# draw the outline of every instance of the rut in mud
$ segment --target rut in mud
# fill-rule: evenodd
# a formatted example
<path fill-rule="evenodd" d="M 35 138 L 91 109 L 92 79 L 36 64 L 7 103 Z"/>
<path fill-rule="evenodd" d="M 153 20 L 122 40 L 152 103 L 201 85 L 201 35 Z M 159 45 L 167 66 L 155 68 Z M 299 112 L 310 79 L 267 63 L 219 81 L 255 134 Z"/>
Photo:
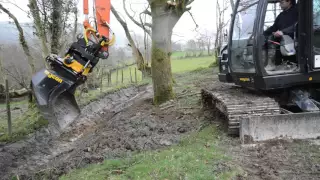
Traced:
<path fill-rule="evenodd" d="M 0 169 L 1 179 L 8 179 L 14 175 L 19 175 L 19 179 L 38 178 L 47 177 L 50 179 L 56 179 L 63 174 L 68 172 L 72 169 L 82 167 L 88 164 L 101 162 L 107 158 L 124 157 L 136 152 L 153 149 L 157 149 L 178 143 L 182 135 L 186 133 L 198 129 L 200 122 L 198 115 L 199 109 L 189 109 L 186 111 L 176 111 L 170 103 L 159 108 L 155 108 L 152 104 L 152 86 L 143 86 L 141 87 L 134 87 L 110 94 L 101 99 L 86 106 L 82 111 L 82 115 L 57 139 L 53 138 L 48 129 L 43 129 L 27 140 L 0 147 Z"/>

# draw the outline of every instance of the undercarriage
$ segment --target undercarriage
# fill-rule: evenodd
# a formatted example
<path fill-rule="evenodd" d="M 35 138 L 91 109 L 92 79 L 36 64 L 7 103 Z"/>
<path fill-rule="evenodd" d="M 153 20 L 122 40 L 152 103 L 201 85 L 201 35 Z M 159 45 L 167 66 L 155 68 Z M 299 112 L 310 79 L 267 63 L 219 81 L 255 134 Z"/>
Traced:
<path fill-rule="evenodd" d="M 215 111 L 224 116 L 226 130 L 229 135 L 236 136 L 240 136 L 242 143 L 252 143 L 258 141 L 262 141 L 279 138 L 316 138 L 320 136 L 320 126 L 317 120 L 320 116 L 318 105 L 320 105 L 316 100 L 311 98 L 310 94 L 306 91 L 299 89 L 290 90 L 288 93 L 271 92 L 265 93 L 261 91 L 253 90 L 229 84 L 222 84 L 220 85 L 209 86 L 202 89 L 202 99 L 205 105 Z"/>

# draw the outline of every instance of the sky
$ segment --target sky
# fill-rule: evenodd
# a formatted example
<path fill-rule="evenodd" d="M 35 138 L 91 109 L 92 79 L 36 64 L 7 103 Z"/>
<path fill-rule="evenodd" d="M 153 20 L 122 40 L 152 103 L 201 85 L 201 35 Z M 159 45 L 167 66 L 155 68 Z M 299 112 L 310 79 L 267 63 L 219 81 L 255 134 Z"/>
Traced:
<path fill-rule="evenodd" d="M 192 7 L 191 12 L 196 22 L 199 26 L 198 31 L 208 30 L 210 32 L 214 32 L 215 22 L 215 0 L 195 0 L 190 7 Z M 197 35 L 195 23 L 193 21 L 189 13 L 184 13 L 184 14 L 176 25 L 173 31 L 173 35 L 172 40 L 177 41 L 185 42 L 188 40 L 193 38 Z M 2 3 L 4 7 L 8 8 L 18 19 L 19 22 L 30 22 L 32 21 L 27 15 L 25 11 L 29 10 L 27 6 L 28 4 L 28 0 L 0 0 L 2 2 L 11 2 L 17 4 L 20 8 L 16 7 L 10 3 Z M 143 35 L 143 31 L 137 26 L 130 21 L 126 16 L 124 11 L 122 7 L 122 0 L 111 0 L 111 2 L 120 15 L 125 18 L 130 30 L 138 34 Z M 117 21 L 112 13 L 110 23 L 111 27 L 115 33 L 117 38 L 125 39 L 125 35 L 123 30 L 121 26 Z M 127 0 L 128 4 L 132 4 L 132 9 L 136 10 L 137 12 L 141 12 L 147 4 L 147 0 Z M 79 0 L 78 8 L 80 9 L 79 16 L 79 20 L 83 20 L 83 6 L 82 0 Z M 4 13 L 0 13 L 0 21 L 9 21 L 9 17 Z M 90 5 L 92 5 L 92 0 L 89 0 Z M 129 5 L 128 6 L 129 13 L 130 11 L 131 13 Z M 90 7 L 90 12 L 92 9 Z"/>

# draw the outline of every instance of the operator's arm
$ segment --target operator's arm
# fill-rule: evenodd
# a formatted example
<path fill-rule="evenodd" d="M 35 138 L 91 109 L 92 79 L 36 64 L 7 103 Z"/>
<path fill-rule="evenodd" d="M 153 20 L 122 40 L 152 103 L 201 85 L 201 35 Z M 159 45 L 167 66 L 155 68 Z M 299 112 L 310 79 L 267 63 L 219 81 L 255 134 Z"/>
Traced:
<path fill-rule="evenodd" d="M 279 15 L 275 20 L 274 24 L 266 30 L 264 31 L 263 35 L 266 36 L 270 36 L 272 33 L 277 31 L 278 29 L 277 24 L 278 26 L 279 17 Z"/>

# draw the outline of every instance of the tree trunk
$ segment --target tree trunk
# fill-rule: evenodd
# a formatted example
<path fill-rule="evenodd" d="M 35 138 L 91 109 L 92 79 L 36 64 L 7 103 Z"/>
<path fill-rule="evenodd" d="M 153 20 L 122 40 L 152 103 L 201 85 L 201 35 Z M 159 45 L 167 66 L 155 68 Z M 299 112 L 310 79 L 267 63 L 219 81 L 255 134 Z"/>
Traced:
<path fill-rule="evenodd" d="M 147 66 L 147 65 L 144 60 L 143 56 L 139 49 L 137 47 L 130 33 L 126 22 L 124 22 L 112 5 L 111 10 L 112 12 L 123 28 L 125 32 L 127 38 L 129 42 L 132 49 L 133 54 L 136 60 L 137 66 L 139 71 L 142 71 L 142 73 L 146 72 L 147 73 L 143 75 L 151 75 L 151 68 Z"/>
<path fill-rule="evenodd" d="M 62 28 L 62 17 L 61 13 L 62 7 L 62 1 L 60 0 L 52 0 L 52 8 L 53 8 L 51 16 L 52 16 L 51 33 L 51 53 L 55 54 L 59 54 L 61 45 L 60 41 Z"/>
<path fill-rule="evenodd" d="M 3 82 L 4 84 L 6 77 L 6 76 L 3 69 L 2 56 L 2 51 L 0 46 L 0 77 L 1 77 L 0 81 L 1 79 L 0 83 Z M 0 85 L 1 87 L 1 83 Z"/>
<path fill-rule="evenodd" d="M 74 11 L 75 20 L 74 21 L 74 28 L 73 37 L 73 41 L 74 43 L 77 39 L 76 40 L 78 25 L 78 11 L 77 7 L 73 7 L 75 8 Z"/>
<path fill-rule="evenodd" d="M 40 11 L 36 0 L 29 0 L 29 4 L 28 6 L 30 10 L 32 16 L 36 31 L 36 33 L 38 37 L 41 42 L 42 50 L 42 58 L 44 59 L 44 63 L 46 67 L 47 65 L 47 64 L 45 60 L 46 56 L 50 55 L 49 54 L 49 49 L 47 45 L 47 40 L 45 30 L 45 28 L 42 23 L 40 15 Z"/>
<path fill-rule="evenodd" d="M 152 56 L 151 64 L 154 96 L 154 103 L 157 105 L 165 102 L 169 100 L 174 98 L 173 85 L 172 73 L 171 66 L 171 44 L 172 30 L 174 26 L 179 18 L 173 16 L 168 12 L 163 10 L 161 6 L 151 5 L 152 19 Z"/>
<path fill-rule="evenodd" d="M 33 58 L 30 53 L 28 45 L 26 40 L 25 39 L 23 30 L 19 23 L 17 19 L 10 11 L 5 8 L 0 4 L 0 9 L 6 13 L 14 22 L 16 26 L 18 31 L 19 31 L 19 40 L 24 52 L 27 57 L 29 65 L 31 69 L 31 72 L 34 73 L 35 71 L 34 59 Z"/>

